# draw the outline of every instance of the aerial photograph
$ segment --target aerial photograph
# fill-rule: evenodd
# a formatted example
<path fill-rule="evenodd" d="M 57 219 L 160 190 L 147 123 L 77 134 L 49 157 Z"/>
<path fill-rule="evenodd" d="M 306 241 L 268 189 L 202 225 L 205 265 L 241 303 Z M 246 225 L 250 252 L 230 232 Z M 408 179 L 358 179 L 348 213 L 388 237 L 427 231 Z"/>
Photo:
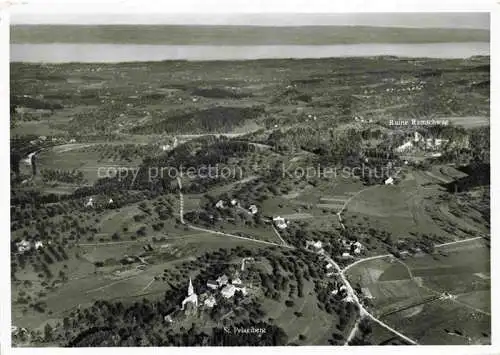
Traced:
<path fill-rule="evenodd" d="M 11 347 L 359 346 L 364 345 L 491 345 L 490 250 L 490 17 L 488 13 L 398 13 L 180 15 L 28 16 L 12 12 L 10 30 L 10 211 Z"/>

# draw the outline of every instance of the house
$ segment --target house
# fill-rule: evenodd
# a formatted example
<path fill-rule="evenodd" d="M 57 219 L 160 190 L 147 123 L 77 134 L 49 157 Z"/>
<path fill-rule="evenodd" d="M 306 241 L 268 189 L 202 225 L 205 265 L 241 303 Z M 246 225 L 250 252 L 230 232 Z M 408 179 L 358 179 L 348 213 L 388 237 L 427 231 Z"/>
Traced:
<path fill-rule="evenodd" d="M 314 241 L 316 242 L 310 241 L 306 241 L 306 249 L 310 248 L 308 247 L 310 246 L 315 249 L 318 250 L 322 249 L 322 242 L 320 241 Z"/>
<path fill-rule="evenodd" d="M 93 200 L 93 199 L 91 196 L 87 202 L 86 201 L 85 207 L 94 207 Z"/>
<path fill-rule="evenodd" d="M 208 297 L 204 302 L 204 306 L 206 306 L 208 308 L 212 308 L 217 304 L 215 298 L 212 296 Z"/>
<path fill-rule="evenodd" d="M 43 242 L 39 241 L 35 241 L 34 246 L 35 249 L 37 250 L 41 248 L 43 248 L 44 244 L 43 246 Z"/>
<path fill-rule="evenodd" d="M 245 296 L 247 295 L 247 291 L 246 287 L 235 287 L 235 291 L 238 291 L 243 292 L 241 293 Z"/>
<path fill-rule="evenodd" d="M 231 284 L 236 285 L 241 285 L 242 283 L 241 279 L 238 276 L 237 278 L 233 279 L 231 283 Z"/>
<path fill-rule="evenodd" d="M 287 223 L 283 217 L 277 216 L 278 217 L 273 217 L 273 221 L 277 228 L 278 227 L 280 229 L 284 229 L 288 227 Z"/>
<path fill-rule="evenodd" d="M 208 288 L 212 289 L 213 290 L 218 288 L 219 286 L 219 285 L 218 281 L 212 280 L 208 280 L 206 284 Z"/>
<path fill-rule="evenodd" d="M 245 262 L 248 261 L 254 261 L 254 258 L 252 257 L 246 257 L 248 258 L 243 258 L 242 260 L 241 267 L 241 271 L 244 271 L 245 269 Z"/>
<path fill-rule="evenodd" d="M 328 270 L 332 268 L 333 266 L 333 264 L 332 263 L 328 263 L 326 266 L 327 271 Z"/>
<path fill-rule="evenodd" d="M 164 321 L 168 323 L 172 323 L 173 321 L 172 317 L 170 316 L 172 315 L 167 315 L 164 317 Z"/>
<path fill-rule="evenodd" d="M 386 184 L 384 185 L 393 185 L 394 183 L 394 179 L 392 177 L 388 177 L 390 178 L 386 179 L 384 183 Z"/>
<path fill-rule="evenodd" d="M 227 284 L 221 291 L 222 296 L 226 298 L 230 298 L 233 297 L 236 290 L 236 288 L 235 286 L 231 284 Z"/>
<path fill-rule="evenodd" d="M 258 211 L 258 210 L 257 206 L 253 204 L 253 206 L 252 204 L 249 208 L 249 212 L 253 215 L 255 215 Z"/>
<path fill-rule="evenodd" d="M 225 204 L 223 200 L 219 200 L 215 205 L 215 207 L 219 209 L 223 209 L 225 206 Z"/>
<path fill-rule="evenodd" d="M 229 280 L 229 278 L 225 274 L 221 276 L 216 280 L 219 286 L 227 285 Z"/>
<path fill-rule="evenodd" d="M 29 241 L 23 240 L 19 242 L 16 245 L 17 248 L 19 253 L 23 253 L 30 250 L 31 248 L 31 244 Z"/>
<path fill-rule="evenodd" d="M 363 248 L 363 246 L 360 242 L 356 241 L 357 242 L 352 243 L 350 249 L 351 247 L 351 252 L 357 255 L 360 254 Z"/>
<path fill-rule="evenodd" d="M 239 205 L 238 201 L 236 199 L 232 199 L 230 202 L 232 206 L 236 206 Z"/>
<path fill-rule="evenodd" d="M 170 145 L 166 144 L 168 145 L 162 145 L 161 148 L 163 151 L 166 151 L 170 149 Z"/>
<path fill-rule="evenodd" d="M 414 137 L 413 141 L 416 143 L 421 142 L 419 141 L 423 141 L 424 137 L 418 132 L 414 132 Z"/>
<path fill-rule="evenodd" d="M 363 288 L 362 289 L 363 296 L 367 298 L 368 299 L 373 299 L 374 297 L 370 291 L 369 288 L 365 287 Z"/>
<path fill-rule="evenodd" d="M 395 151 L 399 153 L 407 152 L 413 148 L 413 142 L 411 141 L 409 141 L 395 148 Z"/>

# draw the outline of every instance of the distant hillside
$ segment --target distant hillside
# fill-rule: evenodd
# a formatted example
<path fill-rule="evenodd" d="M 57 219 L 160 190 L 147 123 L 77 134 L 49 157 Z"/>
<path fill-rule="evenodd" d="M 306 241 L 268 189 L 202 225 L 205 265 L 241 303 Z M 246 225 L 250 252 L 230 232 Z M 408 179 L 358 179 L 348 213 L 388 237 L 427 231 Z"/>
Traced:
<path fill-rule="evenodd" d="M 345 26 L 268 27 L 254 26 L 179 26 L 157 25 L 94 25 L 90 26 L 76 25 L 13 25 L 11 29 L 11 43 L 116 43 L 188 45 L 315 45 L 365 43 L 419 43 L 454 42 L 489 42 L 490 35 L 488 30 L 465 29 L 411 28 Z"/>

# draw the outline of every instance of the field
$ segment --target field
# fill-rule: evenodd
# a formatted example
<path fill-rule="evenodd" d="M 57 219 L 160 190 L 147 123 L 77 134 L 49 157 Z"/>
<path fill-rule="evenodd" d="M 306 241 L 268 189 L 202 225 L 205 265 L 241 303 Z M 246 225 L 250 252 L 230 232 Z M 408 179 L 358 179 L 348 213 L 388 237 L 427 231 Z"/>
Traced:
<path fill-rule="evenodd" d="M 489 245 L 480 239 L 468 242 L 458 243 L 437 248 L 436 254 L 418 254 L 406 257 L 401 261 L 388 257 L 359 263 L 348 271 L 348 276 L 351 281 L 360 284 L 362 288 L 369 290 L 371 308 L 381 319 L 413 339 L 419 339 L 420 344 L 485 344 L 491 341 L 490 319 L 489 252 Z M 423 328 L 419 326 L 423 322 L 429 326 Z"/>

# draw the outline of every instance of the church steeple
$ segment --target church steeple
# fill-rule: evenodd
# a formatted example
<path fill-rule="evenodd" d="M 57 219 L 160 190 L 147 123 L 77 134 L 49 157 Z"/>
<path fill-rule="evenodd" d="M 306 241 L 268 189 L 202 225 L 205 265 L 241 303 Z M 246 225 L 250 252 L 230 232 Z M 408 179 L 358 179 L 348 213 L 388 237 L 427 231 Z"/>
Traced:
<path fill-rule="evenodd" d="M 194 289 L 192 283 L 191 276 L 189 280 L 188 292 L 188 296 L 190 296 L 194 293 Z"/>

